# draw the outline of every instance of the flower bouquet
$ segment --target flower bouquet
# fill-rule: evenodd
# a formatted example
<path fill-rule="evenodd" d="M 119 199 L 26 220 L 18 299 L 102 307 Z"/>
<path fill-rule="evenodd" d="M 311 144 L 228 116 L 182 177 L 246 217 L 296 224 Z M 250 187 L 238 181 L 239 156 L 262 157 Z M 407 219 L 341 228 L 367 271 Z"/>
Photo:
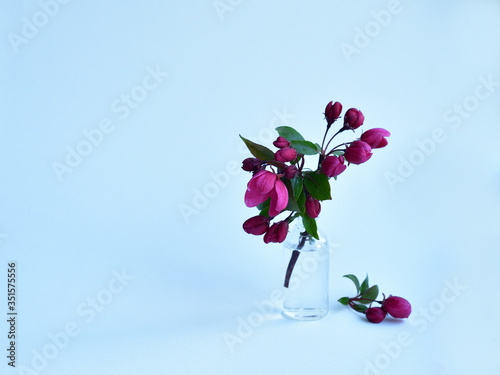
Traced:
<path fill-rule="evenodd" d="M 289 224 L 300 217 L 303 227 L 299 243 L 294 245 L 296 249 L 292 252 L 285 276 L 284 287 L 289 288 L 290 278 L 305 240 L 320 240 L 316 220 L 321 211 L 321 202 L 331 199 L 330 182 L 341 174 L 352 164 L 358 165 L 370 160 L 373 149 L 384 148 L 388 143 L 386 137 L 391 136 L 387 130 L 380 128 L 369 129 L 353 140 L 331 146 L 336 136 L 345 131 L 354 131 L 364 124 L 364 115 L 359 109 L 351 108 L 345 113 L 342 124 L 334 134 L 329 137 L 329 131 L 341 116 L 343 106 L 338 102 L 330 101 L 325 108 L 326 129 L 321 144 L 306 140 L 299 132 L 291 127 L 283 126 L 276 128 L 278 136 L 274 143 L 275 151 L 240 136 L 253 156 L 243 161 L 242 169 L 253 174 L 245 191 L 244 201 L 247 207 L 257 207 L 259 214 L 250 218 L 243 223 L 244 232 L 255 235 L 262 235 L 265 243 L 283 243 L 289 232 Z M 318 158 L 317 166 L 314 170 L 305 167 L 305 158 L 314 156 Z"/>
<path fill-rule="evenodd" d="M 325 143 L 330 128 L 340 117 L 342 106 L 339 102 L 329 102 L 324 112 L 327 124 L 321 147 L 318 143 L 306 141 L 302 135 L 293 128 L 285 126 L 275 128 L 279 135 L 273 145 L 279 149 L 275 153 L 268 148 L 241 137 L 254 157 L 244 159 L 242 169 L 253 174 L 247 186 L 244 200 L 247 207 L 257 207 L 260 211 L 259 215 L 246 220 L 242 228 L 249 234 L 260 235 L 264 234 L 264 243 L 283 242 L 287 236 L 289 223 L 300 216 L 305 228 L 311 236 L 318 238 L 315 219 L 320 215 L 322 201 L 331 199 L 329 178 L 336 178 L 351 164 L 362 164 L 371 158 L 373 149 L 385 147 L 388 143 L 386 137 L 391 135 L 386 129 L 376 128 L 365 131 L 358 139 L 329 148 L 333 139 L 343 131 L 356 129 L 363 125 L 364 119 L 362 112 L 354 108 L 349 109 L 344 116 L 343 126 Z M 304 168 L 305 156 L 319 155 L 317 170 L 308 170 Z M 270 223 L 283 211 L 290 211 L 288 217 L 272 224 Z"/>

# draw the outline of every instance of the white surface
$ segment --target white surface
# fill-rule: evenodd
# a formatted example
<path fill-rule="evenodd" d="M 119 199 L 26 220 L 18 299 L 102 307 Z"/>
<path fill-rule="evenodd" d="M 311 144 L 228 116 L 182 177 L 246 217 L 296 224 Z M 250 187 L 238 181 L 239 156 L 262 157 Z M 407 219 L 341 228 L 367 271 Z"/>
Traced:
<path fill-rule="evenodd" d="M 32 359 L 52 342 L 49 336 L 62 332 L 69 323 L 75 335 L 37 372 L 22 372 L 0 361 L 1 372 L 8 374 L 319 374 L 464 374 L 499 370 L 500 333 L 495 323 L 497 306 L 495 294 L 498 263 L 500 170 L 497 148 L 500 93 L 498 84 L 477 90 L 485 79 L 499 82 L 500 3 L 494 0 L 423 2 L 401 1 L 385 26 L 379 28 L 364 48 L 348 58 L 342 53 L 342 42 L 354 45 L 358 29 L 374 27 L 374 12 L 393 10 L 385 1 L 352 4 L 323 1 L 234 2 L 220 18 L 211 2 L 149 2 L 73 1 L 61 6 L 40 30 L 16 51 L 9 42 L 9 32 L 21 34 L 25 17 L 30 20 L 42 9 L 36 1 L 5 2 L 1 5 L 0 178 L 0 285 L 6 285 L 7 260 L 18 261 L 18 364 L 32 368 Z M 269 145 L 276 135 L 264 129 L 287 124 L 295 127 L 311 140 L 319 140 L 324 129 L 323 108 L 332 99 L 362 110 L 366 118 L 364 128 L 383 127 L 391 131 L 388 148 L 378 150 L 367 164 L 349 167 L 333 187 L 333 200 L 324 204 L 319 224 L 336 246 L 332 255 L 330 316 L 318 322 L 291 322 L 274 313 L 232 348 L 223 341 L 226 333 L 238 335 L 238 328 L 281 284 L 281 247 L 244 234 L 240 224 L 257 211 L 246 208 L 242 202 L 248 175 L 237 169 L 197 213 L 184 220 L 180 205 L 192 206 L 197 192 L 212 188 L 213 177 L 244 159 L 238 134 Z M 343 274 L 368 275 L 384 292 L 408 298 L 414 309 L 412 321 L 370 324 L 335 301 L 352 293 L 353 287 Z M 65 162 L 68 147 L 76 148 L 85 138 L 81 131 L 95 129 L 108 117 L 115 128 L 60 182 L 51 165 Z M 143 83 L 149 68 L 168 73 L 127 116 L 111 106 Z M 402 160 L 419 157 L 417 144 L 437 133 L 442 132 L 435 147 L 413 171 L 400 171 Z M 134 277 L 119 292 L 113 278 L 123 270 Z M 100 312 L 90 307 L 88 298 L 109 298 Z M 391 189 L 386 174 L 405 174 Z M 7 324 L 0 325 L 0 343 L 7 345 Z M 472 110 L 451 119 L 456 104 Z M 449 282 L 467 287 L 450 292 Z M 0 303 L 6 307 L 6 293 L 3 286 Z"/>

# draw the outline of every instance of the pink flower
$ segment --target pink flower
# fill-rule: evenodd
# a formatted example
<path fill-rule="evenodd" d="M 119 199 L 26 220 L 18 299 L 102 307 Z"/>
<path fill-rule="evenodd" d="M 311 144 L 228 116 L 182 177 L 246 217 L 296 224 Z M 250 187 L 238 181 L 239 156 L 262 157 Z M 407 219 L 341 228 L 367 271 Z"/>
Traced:
<path fill-rule="evenodd" d="M 313 218 L 313 219 L 318 217 L 321 211 L 321 205 L 319 201 L 315 199 L 310 196 L 308 196 L 305 203 L 306 212 L 309 217 Z"/>
<path fill-rule="evenodd" d="M 327 121 L 327 126 L 329 126 L 338 119 L 340 115 L 342 110 L 342 106 L 341 103 L 337 102 L 333 103 L 333 101 L 332 101 L 327 104 L 327 105 L 325 109 L 325 117 Z"/>
<path fill-rule="evenodd" d="M 346 150 L 344 156 L 349 163 L 358 164 L 364 163 L 370 159 L 372 155 L 371 151 L 371 147 L 365 142 L 361 141 L 353 141 L 350 145 Z"/>
<path fill-rule="evenodd" d="M 286 187 L 283 182 L 279 179 L 277 175 L 266 170 L 261 170 L 254 175 L 248 183 L 245 195 L 245 204 L 249 207 L 254 207 L 265 201 L 269 198 L 271 198 L 270 204 L 269 215 L 271 217 L 277 216 L 288 204 L 288 192 Z"/>
<path fill-rule="evenodd" d="M 281 136 L 279 136 L 276 141 L 273 142 L 273 145 L 278 148 L 282 148 L 287 147 L 290 145 L 290 142 L 285 138 Z"/>
<path fill-rule="evenodd" d="M 297 155 L 297 151 L 294 149 L 289 147 L 285 147 L 278 150 L 275 154 L 275 160 L 281 162 L 288 162 L 296 159 Z"/>
<path fill-rule="evenodd" d="M 365 132 L 361 135 L 360 140 L 365 142 L 370 145 L 372 149 L 385 147 L 388 143 L 386 137 L 390 136 L 390 132 L 382 128 L 373 128 L 375 129 L 370 129 Z"/>
<path fill-rule="evenodd" d="M 282 243 L 285 239 L 287 235 L 289 226 L 288 221 L 284 220 L 274 224 L 271 226 L 264 236 L 264 241 L 266 244 L 271 242 L 278 243 Z"/>
<path fill-rule="evenodd" d="M 323 173 L 329 177 L 335 177 L 342 173 L 347 168 L 344 164 L 344 157 L 342 156 L 338 157 L 334 156 L 330 156 L 326 158 L 323 161 L 321 166 Z"/>
<path fill-rule="evenodd" d="M 346 113 L 344 117 L 344 128 L 352 129 L 356 129 L 362 125 L 363 125 L 364 120 L 364 116 L 360 110 L 354 108 L 350 108 Z"/>
<path fill-rule="evenodd" d="M 269 228 L 269 226 L 270 218 L 262 216 L 258 215 L 260 216 L 255 216 L 247 220 L 243 223 L 243 228 L 246 233 L 256 235 L 261 235 L 265 233 L 266 233 Z"/>
<path fill-rule="evenodd" d="M 382 308 L 378 307 L 370 307 L 372 308 L 368 308 L 365 312 L 366 317 L 368 321 L 374 323 L 378 323 L 382 322 L 385 318 L 386 317 L 386 313 Z"/>
<path fill-rule="evenodd" d="M 408 318 L 411 313 L 411 304 L 405 299 L 400 297 L 394 296 L 390 296 L 383 301 L 382 308 L 389 314 L 393 317 L 402 319 L 403 318 Z"/>

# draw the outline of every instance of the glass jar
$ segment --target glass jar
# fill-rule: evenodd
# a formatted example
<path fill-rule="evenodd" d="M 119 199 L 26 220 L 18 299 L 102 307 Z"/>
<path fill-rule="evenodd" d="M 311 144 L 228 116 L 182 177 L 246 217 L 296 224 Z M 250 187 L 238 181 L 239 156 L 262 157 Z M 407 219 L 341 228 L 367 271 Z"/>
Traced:
<path fill-rule="evenodd" d="M 283 245 L 284 266 L 285 274 L 283 308 L 282 315 L 288 318 L 299 320 L 317 320 L 327 316 L 329 308 L 329 249 L 327 240 L 319 233 L 319 241 L 306 232 L 300 218 L 293 221 L 292 228 Z"/>

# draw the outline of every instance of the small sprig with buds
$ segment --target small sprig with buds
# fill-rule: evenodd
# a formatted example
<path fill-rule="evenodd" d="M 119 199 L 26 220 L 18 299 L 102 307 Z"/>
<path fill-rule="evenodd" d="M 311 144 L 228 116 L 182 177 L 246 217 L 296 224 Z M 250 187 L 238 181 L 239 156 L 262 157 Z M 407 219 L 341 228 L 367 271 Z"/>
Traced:
<path fill-rule="evenodd" d="M 411 305 L 406 299 L 399 297 L 390 295 L 387 299 L 382 292 L 383 299 L 378 301 L 376 300 L 379 294 L 379 289 L 377 285 L 369 286 L 368 275 L 360 285 L 357 276 L 350 274 L 344 276 L 352 281 L 355 285 L 357 291 L 357 295 L 351 298 L 347 297 L 343 297 L 338 300 L 341 304 L 351 307 L 354 310 L 365 315 L 368 321 L 372 323 L 379 323 L 383 321 L 388 314 L 394 318 L 403 319 L 408 318 L 411 313 Z M 381 305 L 380 307 L 376 306 L 372 306 L 374 302 Z"/>

